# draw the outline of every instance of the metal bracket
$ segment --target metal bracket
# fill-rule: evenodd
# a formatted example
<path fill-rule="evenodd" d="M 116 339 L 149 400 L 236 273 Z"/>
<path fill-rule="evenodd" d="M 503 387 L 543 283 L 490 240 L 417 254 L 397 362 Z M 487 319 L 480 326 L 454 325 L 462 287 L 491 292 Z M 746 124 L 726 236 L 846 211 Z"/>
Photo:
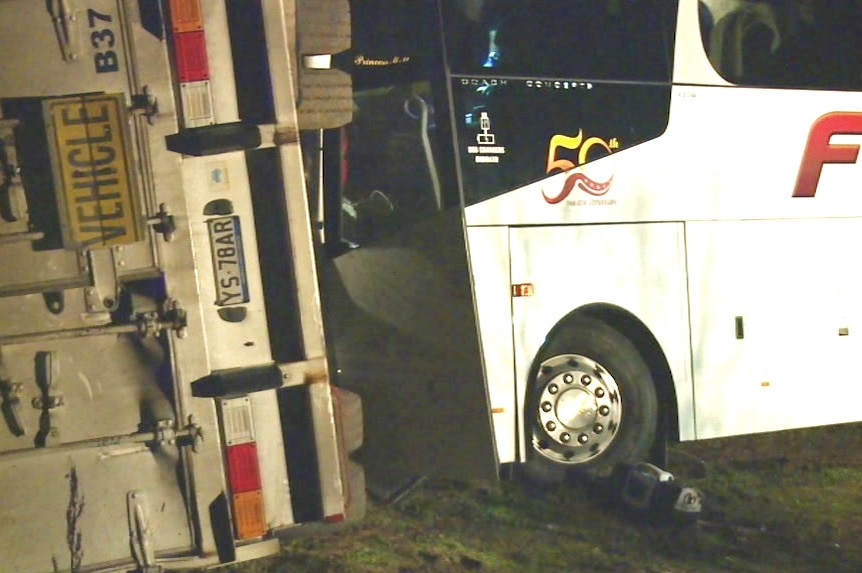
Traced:
<path fill-rule="evenodd" d="M 2 359 L 2 355 L 0 355 L 0 401 L 0 410 L 4 419 L 12 434 L 17 437 L 23 436 L 26 432 L 21 415 L 21 402 L 20 395 L 23 389 L 23 384 L 14 382 L 9 379 L 4 367 Z"/>
<path fill-rule="evenodd" d="M 162 202 L 159 206 L 159 211 L 153 216 L 148 219 L 148 224 L 152 227 L 155 232 L 160 233 L 165 241 L 168 242 L 172 241 L 174 235 L 176 230 L 176 225 L 173 217 L 169 212 L 166 204 Z"/>
<path fill-rule="evenodd" d="M 21 221 L 25 224 L 17 231 L 22 234 L 30 230 L 26 225 L 28 217 L 28 209 L 21 176 L 21 169 L 18 162 L 14 131 L 19 125 L 19 120 L 9 119 L 0 121 L 0 218 L 7 222 L 12 223 Z"/>
<path fill-rule="evenodd" d="M 98 313 L 116 310 L 119 303 L 120 287 L 118 276 L 117 263 L 114 250 L 110 248 L 100 248 L 86 251 L 91 281 L 91 286 L 85 288 L 85 302 L 87 311 L 91 313 Z"/>
<path fill-rule="evenodd" d="M 39 425 L 39 431 L 36 437 L 36 445 L 44 447 L 50 447 L 58 444 L 60 440 L 60 434 L 56 424 L 56 419 L 53 414 L 53 410 L 65 405 L 64 397 L 57 392 L 57 383 L 59 376 L 59 359 L 56 352 L 41 351 L 36 353 L 35 361 L 36 369 L 36 382 L 41 391 L 41 396 L 32 399 L 32 406 L 36 409 L 41 410 Z"/>
<path fill-rule="evenodd" d="M 193 452 L 198 453 L 203 442 L 203 432 L 201 428 L 195 421 L 194 416 L 189 416 L 188 424 L 184 428 L 176 429 L 174 419 L 166 419 L 158 420 L 152 434 L 155 437 L 147 443 L 152 446 L 157 445 L 161 447 L 168 445 L 190 446 Z"/>
<path fill-rule="evenodd" d="M 132 104 L 129 109 L 130 113 L 137 115 L 141 115 L 146 118 L 149 125 L 153 125 L 155 117 L 159 114 L 159 106 L 157 98 L 150 92 L 149 86 L 143 86 L 141 94 L 134 94 L 131 96 Z"/>
<path fill-rule="evenodd" d="M 172 299 L 167 299 L 161 304 L 158 312 L 154 312 L 142 313 L 138 315 L 136 320 L 139 334 L 143 337 L 151 336 L 156 337 L 164 328 L 169 328 L 174 331 L 179 338 L 185 338 L 187 334 L 187 312 L 180 306 L 178 302 Z"/>
<path fill-rule="evenodd" d="M 19 437 L 25 435 L 26 431 L 21 416 L 21 404 L 20 395 L 23 388 L 23 383 L 16 383 L 0 378 L 0 398 L 2 398 L 2 404 L 0 404 L 0 410 L 7 425 L 14 436 Z"/>

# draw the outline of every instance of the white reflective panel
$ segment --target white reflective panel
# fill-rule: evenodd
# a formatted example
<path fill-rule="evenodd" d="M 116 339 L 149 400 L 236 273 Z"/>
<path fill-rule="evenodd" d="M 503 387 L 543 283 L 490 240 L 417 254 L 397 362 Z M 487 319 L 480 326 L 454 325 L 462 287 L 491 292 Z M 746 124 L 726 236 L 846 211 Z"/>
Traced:
<path fill-rule="evenodd" d="M 226 446 L 231 446 L 239 444 L 253 442 L 255 438 L 250 402 L 250 399 L 247 395 L 239 398 L 220 400 L 220 404 L 222 413 L 222 423 Z"/>
<path fill-rule="evenodd" d="M 211 87 L 210 80 L 193 82 L 185 82 L 180 84 L 180 89 L 184 122 L 185 128 L 198 127 L 214 123 L 213 106 Z"/>

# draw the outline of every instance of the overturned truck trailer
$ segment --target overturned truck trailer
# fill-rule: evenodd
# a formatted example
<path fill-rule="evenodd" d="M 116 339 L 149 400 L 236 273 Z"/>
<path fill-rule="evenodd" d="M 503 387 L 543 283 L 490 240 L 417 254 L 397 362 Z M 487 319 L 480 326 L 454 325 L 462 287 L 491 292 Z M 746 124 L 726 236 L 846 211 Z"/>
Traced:
<path fill-rule="evenodd" d="M 313 129 L 349 121 L 349 76 L 322 69 L 335 95 L 347 88 L 347 105 L 316 112 L 313 97 L 298 113 L 296 99 L 297 6 L 288 0 L 258 2 L 125 0 L 59 1 L 3 0 L 0 4 L 0 111 L 0 522 L 4 523 L 0 570 L 13 572 L 156 571 L 250 559 L 279 551 L 278 535 L 314 523 L 340 522 L 363 514 L 365 490 L 362 468 L 349 457 L 362 443 L 361 403 L 356 395 L 331 385 L 324 340 L 308 202 L 297 134 L 301 117 Z M 350 44 L 347 2 L 316 3 L 308 15 L 309 29 L 319 29 L 314 18 L 326 20 L 332 52 Z M 270 89 L 249 95 L 238 85 L 240 74 L 265 75 Z M 267 102 L 265 118 L 255 98 Z"/>

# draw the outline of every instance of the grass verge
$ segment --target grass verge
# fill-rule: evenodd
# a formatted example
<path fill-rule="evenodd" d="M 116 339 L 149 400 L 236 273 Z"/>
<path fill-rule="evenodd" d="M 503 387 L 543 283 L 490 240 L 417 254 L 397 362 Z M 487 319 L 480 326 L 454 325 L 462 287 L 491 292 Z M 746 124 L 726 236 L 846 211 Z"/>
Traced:
<path fill-rule="evenodd" d="M 395 506 L 372 506 L 365 521 L 337 533 L 285 541 L 280 556 L 225 569 L 237 573 L 307 573 L 328 572 L 351 573 L 513 572 L 604 573 L 809 573 L 813 572 L 858 573 L 862 570 L 862 552 L 857 541 L 862 535 L 862 459 L 851 445 L 862 441 L 862 426 L 855 425 L 721 440 L 679 447 L 675 458 L 683 461 L 670 467 L 679 479 L 702 490 L 707 495 L 702 519 L 693 527 L 656 523 L 647 515 L 623 511 L 592 486 L 578 483 L 542 491 L 528 490 L 512 483 L 472 484 L 428 481 L 424 487 Z"/>

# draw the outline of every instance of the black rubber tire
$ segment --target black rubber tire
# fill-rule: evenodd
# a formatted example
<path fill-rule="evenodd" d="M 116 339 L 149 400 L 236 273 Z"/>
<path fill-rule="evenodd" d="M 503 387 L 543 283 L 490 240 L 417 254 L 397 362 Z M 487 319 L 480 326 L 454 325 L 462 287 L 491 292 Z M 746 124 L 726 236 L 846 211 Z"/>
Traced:
<path fill-rule="evenodd" d="M 577 318 L 563 330 L 554 334 L 538 353 L 531 374 L 525 409 L 525 421 L 527 445 L 527 460 L 519 469 L 519 477 L 534 485 L 545 486 L 561 483 L 570 475 L 604 477 L 610 474 L 615 466 L 621 463 L 630 463 L 646 460 L 656 433 L 658 417 L 658 405 L 655 387 L 649 368 L 640 352 L 628 338 L 605 322 L 586 316 Z M 590 359 L 602 366 L 614 379 L 618 388 L 622 408 L 618 428 L 610 442 L 600 454 L 579 463 L 564 463 L 551 459 L 540 453 L 534 443 L 534 435 L 542 438 L 543 430 L 539 421 L 538 401 L 543 388 L 537 381 L 540 366 L 548 359 L 565 354 L 579 355 Z"/>

